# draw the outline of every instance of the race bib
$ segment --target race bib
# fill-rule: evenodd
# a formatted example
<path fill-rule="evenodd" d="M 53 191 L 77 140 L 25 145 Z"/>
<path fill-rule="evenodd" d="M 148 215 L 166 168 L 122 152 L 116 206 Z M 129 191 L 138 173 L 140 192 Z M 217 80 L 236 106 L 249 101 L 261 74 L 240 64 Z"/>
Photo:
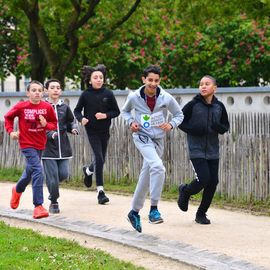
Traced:
<path fill-rule="evenodd" d="M 165 122 L 164 116 L 162 112 L 158 112 L 150 115 L 148 114 L 142 114 L 141 117 L 141 124 L 144 128 L 148 128 L 161 125 L 162 124 Z"/>

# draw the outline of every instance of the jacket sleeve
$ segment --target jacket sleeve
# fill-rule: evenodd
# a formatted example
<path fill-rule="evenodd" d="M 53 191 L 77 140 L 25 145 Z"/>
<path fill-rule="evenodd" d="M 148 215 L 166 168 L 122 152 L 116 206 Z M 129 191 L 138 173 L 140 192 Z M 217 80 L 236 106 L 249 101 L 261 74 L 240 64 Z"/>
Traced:
<path fill-rule="evenodd" d="M 74 114 L 76 118 L 80 123 L 81 121 L 84 116 L 82 115 L 82 111 L 85 105 L 84 100 L 84 92 L 83 92 L 80 97 L 74 110 Z"/>
<path fill-rule="evenodd" d="M 111 106 L 110 110 L 106 112 L 107 118 L 110 119 L 114 118 L 118 116 L 119 116 L 120 112 L 116 99 L 113 93 L 109 93 L 111 94 L 110 100 L 111 98 Z"/>
<path fill-rule="evenodd" d="M 197 102 L 193 100 L 189 102 L 183 107 L 184 118 L 183 122 L 178 126 L 181 130 L 190 135 L 195 136 L 202 136 L 207 134 L 207 130 L 206 127 L 203 126 L 198 124 L 199 122 L 195 121 L 198 123 L 193 123 L 190 121 L 192 117 L 192 113 L 194 106 L 196 103 Z"/>
<path fill-rule="evenodd" d="M 223 103 L 219 102 L 221 103 L 219 103 L 222 108 L 222 112 L 221 117 L 219 121 L 215 118 L 217 117 L 213 117 L 213 122 L 211 126 L 212 129 L 216 131 L 220 134 L 223 134 L 229 130 L 230 126 L 228 118 L 228 115 L 225 107 Z"/>
<path fill-rule="evenodd" d="M 4 117 L 5 121 L 5 128 L 8 134 L 11 134 L 9 133 L 13 132 L 14 124 L 14 118 L 18 116 L 18 109 L 16 104 L 13 108 L 6 113 Z"/>
<path fill-rule="evenodd" d="M 78 126 L 75 118 L 69 106 L 67 105 L 66 115 L 67 127 L 67 131 L 71 133 L 72 130 L 74 129 L 78 130 Z"/>
<path fill-rule="evenodd" d="M 48 119 L 46 119 L 47 121 L 46 129 L 49 130 L 57 130 L 57 120 L 55 112 L 52 106 L 49 106 L 49 110 Z"/>
<path fill-rule="evenodd" d="M 133 106 L 132 98 L 134 95 L 134 93 L 130 93 L 127 97 L 127 98 L 123 107 L 122 106 L 121 115 L 128 124 L 130 126 L 131 124 L 134 120 L 134 118 L 132 114 L 132 111 L 134 107 Z"/>
<path fill-rule="evenodd" d="M 172 118 L 169 123 L 171 124 L 173 128 L 177 127 L 180 123 L 181 124 L 184 118 L 184 117 L 183 113 L 179 105 L 174 97 L 172 97 L 168 109 L 172 115 Z"/>

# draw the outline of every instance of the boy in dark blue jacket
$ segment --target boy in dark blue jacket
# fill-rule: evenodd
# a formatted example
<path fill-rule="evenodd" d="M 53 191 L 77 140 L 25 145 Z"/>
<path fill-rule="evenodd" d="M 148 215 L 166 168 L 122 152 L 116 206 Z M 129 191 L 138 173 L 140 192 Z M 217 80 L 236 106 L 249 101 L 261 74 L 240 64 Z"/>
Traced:
<path fill-rule="evenodd" d="M 50 103 L 54 109 L 57 117 L 57 130 L 47 132 L 47 140 L 46 147 L 42 155 L 43 166 L 45 175 L 46 183 L 49 193 L 49 199 L 51 203 L 49 207 L 49 213 L 55 214 L 60 212 L 59 205 L 57 200 L 59 197 L 59 182 L 61 182 L 69 177 L 69 161 L 72 157 L 72 151 L 68 136 L 68 132 L 77 135 L 78 133 L 78 129 L 75 118 L 69 106 L 63 102 L 60 98 L 61 92 L 62 92 L 60 82 L 56 79 L 51 79 L 46 82 L 45 87 L 48 94 L 46 101 Z"/>
<path fill-rule="evenodd" d="M 183 110 L 184 116 L 184 120 L 179 126 L 180 129 L 187 133 L 187 138 L 189 151 L 189 155 L 196 177 L 190 184 L 180 184 L 179 191 L 178 206 L 183 211 L 187 211 L 190 196 L 198 193 L 203 189 L 202 199 L 199 207 L 197 211 L 195 221 L 200 224 L 210 224 L 210 220 L 206 217 L 206 213 L 212 201 L 219 179 L 218 180 L 219 158 L 219 140 L 218 135 L 223 134 L 229 130 L 229 124 L 227 112 L 224 105 L 214 95 L 217 88 L 216 81 L 213 77 L 206 75 L 201 79 L 199 87 L 200 93 L 184 106 Z"/>

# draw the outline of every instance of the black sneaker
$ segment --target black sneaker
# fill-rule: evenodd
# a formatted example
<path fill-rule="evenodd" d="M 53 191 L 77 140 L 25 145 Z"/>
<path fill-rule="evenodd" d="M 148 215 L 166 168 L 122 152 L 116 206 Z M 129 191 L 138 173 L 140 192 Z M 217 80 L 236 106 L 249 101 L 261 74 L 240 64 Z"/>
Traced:
<path fill-rule="evenodd" d="M 53 214 L 57 214 L 60 213 L 59 204 L 57 203 L 51 203 L 49 207 L 49 213 Z"/>
<path fill-rule="evenodd" d="M 186 193 L 184 189 L 186 188 L 187 184 L 181 184 L 179 187 L 179 193 L 178 202 L 177 200 L 178 205 L 181 210 L 186 212 L 188 209 L 188 205 L 190 197 L 190 195 L 186 194 Z"/>
<path fill-rule="evenodd" d="M 89 167 L 85 166 L 83 168 L 83 172 L 85 177 L 84 178 L 84 183 L 86 187 L 90 188 L 92 185 L 92 178 L 93 172 L 89 171 L 92 173 L 89 175 L 86 173 L 86 169 Z"/>
<path fill-rule="evenodd" d="M 100 190 L 102 191 L 99 191 L 98 196 L 98 203 L 100 204 L 104 204 L 108 202 L 109 202 L 109 198 L 105 195 L 104 191 Z"/>
<path fill-rule="evenodd" d="M 142 232 L 142 229 L 140 219 L 140 215 L 138 214 L 133 214 L 135 213 L 131 210 L 128 215 L 127 218 L 127 219 L 131 224 L 134 229 L 140 233 Z"/>
<path fill-rule="evenodd" d="M 206 225 L 211 224 L 210 220 L 206 217 L 206 214 L 202 215 L 204 214 L 197 215 L 199 214 L 196 214 L 196 218 L 195 219 L 196 223 Z"/>

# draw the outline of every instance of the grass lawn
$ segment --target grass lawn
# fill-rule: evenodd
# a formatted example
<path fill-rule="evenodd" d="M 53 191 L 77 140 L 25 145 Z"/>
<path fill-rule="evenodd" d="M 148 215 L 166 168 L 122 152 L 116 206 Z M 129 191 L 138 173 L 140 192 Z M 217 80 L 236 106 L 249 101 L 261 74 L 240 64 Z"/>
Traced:
<path fill-rule="evenodd" d="M 0 269 L 10 270 L 21 269 L 47 269 L 58 270 L 62 269 L 95 270 L 108 269 L 122 270 L 145 269 L 141 267 L 136 267 L 130 263 L 127 263 L 119 260 L 102 251 L 95 249 L 90 249 L 84 248 L 75 242 L 70 241 L 53 237 L 49 237 L 43 236 L 29 229 L 19 229 L 11 227 L 0 221 Z"/>

